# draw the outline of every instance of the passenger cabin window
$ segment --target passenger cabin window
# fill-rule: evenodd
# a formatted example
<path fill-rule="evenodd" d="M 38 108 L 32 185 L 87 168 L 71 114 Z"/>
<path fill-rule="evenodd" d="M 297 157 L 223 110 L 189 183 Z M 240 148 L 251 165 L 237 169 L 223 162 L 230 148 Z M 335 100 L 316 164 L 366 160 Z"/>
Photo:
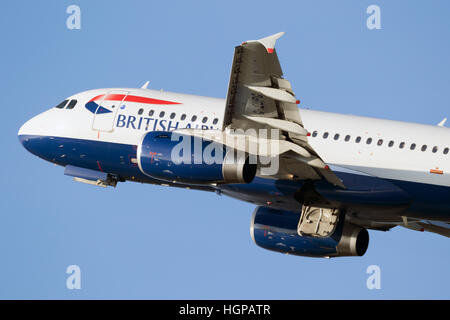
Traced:
<path fill-rule="evenodd" d="M 170 119 L 174 119 L 176 114 L 175 113 L 171 113 L 170 118 Z"/>
<path fill-rule="evenodd" d="M 330 133 L 326 132 L 323 134 L 323 138 L 326 139 L 327 139 L 329 134 Z"/>
<path fill-rule="evenodd" d="M 443 152 L 445 155 L 449 153 L 449 148 L 445 148 Z"/>
<path fill-rule="evenodd" d="M 410 150 L 415 150 L 416 146 L 416 145 L 414 142 L 412 145 L 411 143 Z"/>
<path fill-rule="evenodd" d="M 57 105 L 55 108 L 62 109 L 65 107 L 68 101 L 69 100 L 64 100 L 64 101 Z"/>
<path fill-rule="evenodd" d="M 150 118 L 152 115 L 153 117 L 154 111 L 154 110 L 150 110 L 149 113 Z"/>
<path fill-rule="evenodd" d="M 142 115 L 144 110 L 145 109 L 141 108 L 138 110 L 138 115 Z"/>
<path fill-rule="evenodd" d="M 356 143 L 360 143 L 361 139 L 361 138 L 359 135 L 355 140 Z"/>
<path fill-rule="evenodd" d="M 335 134 L 334 139 L 334 140 L 338 140 L 340 135 L 339 134 Z"/>
<path fill-rule="evenodd" d="M 377 143 L 378 146 L 382 146 L 383 142 L 383 139 L 379 139 Z"/>
<path fill-rule="evenodd" d="M 405 144 L 405 142 L 401 142 L 399 145 L 399 148 L 402 149 L 404 148 Z"/>
<path fill-rule="evenodd" d="M 205 117 L 202 119 L 202 123 L 206 123 L 208 119 L 209 118 Z"/>
<path fill-rule="evenodd" d="M 436 146 L 434 146 L 432 150 L 433 153 L 436 153 L 438 151 L 438 147 Z"/>
<path fill-rule="evenodd" d="M 371 144 L 372 142 L 372 138 L 368 138 L 366 142 L 367 144 Z"/>
<path fill-rule="evenodd" d="M 423 145 L 421 148 L 421 151 L 424 152 L 427 150 L 427 145 Z"/>
<path fill-rule="evenodd" d="M 164 117 L 165 113 L 164 111 L 161 111 L 159 115 L 160 118 Z"/>
<path fill-rule="evenodd" d="M 194 122 L 197 120 L 197 116 L 193 115 L 195 116 L 192 116 L 191 121 Z"/>
<path fill-rule="evenodd" d="M 312 133 L 312 137 L 316 137 L 318 134 L 317 130 L 316 130 Z"/>
<path fill-rule="evenodd" d="M 186 114 L 182 114 L 180 119 L 182 120 L 182 121 L 186 119 Z"/>
<path fill-rule="evenodd" d="M 213 125 L 216 125 L 218 122 L 218 118 L 215 118 L 213 121 Z"/>
<path fill-rule="evenodd" d="M 392 147 L 394 145 L 394 141 L 392 140 L 391 140 L 388 145 L 390 147 Z"/>
<path fill-rule="evenodd" d="M 350 135 L 346 135 L 345 139 L 343 139 L 347 142 L 350 140 L 351 136 Z"/>

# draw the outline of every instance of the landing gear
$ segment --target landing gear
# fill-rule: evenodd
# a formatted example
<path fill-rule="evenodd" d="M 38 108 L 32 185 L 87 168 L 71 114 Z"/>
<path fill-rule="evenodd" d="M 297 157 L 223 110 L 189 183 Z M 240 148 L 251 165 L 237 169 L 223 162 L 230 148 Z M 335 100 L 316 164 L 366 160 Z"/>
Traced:
<path fill-rule="evenodd" d="M 340 210 L 336 209 L 322 208 L 318 207 L 306 206 L 302 206 L 302 210 L 297 229 L 297 233 L 301 236 L 327 237 L 332 235 L 335 231 L 340 214 Z"/>
<path fill-rule="evenodd" d="M 118 181 L 120 181 L 116 176 L 108 174 L 106 177 L 106 179 L 100 179 L 94 180 L 77 177 L 74 177 L 74 181 L 80 182 L 84 183 L 98 186 L 105 187 L 109 186 L 116 187 Z"/>
<path fill-rule="evenodd" d="M 298 192 L 294 196 L 301 206 L 301 213 L 297 229 L 298 235 L 302 236 L 325 237 L 331 236 L 335 230 L 341 214 L 342 210 L 333 208 L 333 204 L 329 202 L 319 194 L 315 188 L 313 181 L 306 181 Z"/>

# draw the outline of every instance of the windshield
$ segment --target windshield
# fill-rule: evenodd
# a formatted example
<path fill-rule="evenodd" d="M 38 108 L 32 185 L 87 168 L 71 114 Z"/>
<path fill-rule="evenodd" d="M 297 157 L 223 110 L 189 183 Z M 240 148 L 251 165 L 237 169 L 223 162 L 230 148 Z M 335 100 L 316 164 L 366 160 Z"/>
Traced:
<path fill-rule="evenodd" d="M 59 108 L 60 109 L 64 108 L 68 101 L 69 100 L 64 100 L 64 101 L 57 105 L 55 108 Z"/>

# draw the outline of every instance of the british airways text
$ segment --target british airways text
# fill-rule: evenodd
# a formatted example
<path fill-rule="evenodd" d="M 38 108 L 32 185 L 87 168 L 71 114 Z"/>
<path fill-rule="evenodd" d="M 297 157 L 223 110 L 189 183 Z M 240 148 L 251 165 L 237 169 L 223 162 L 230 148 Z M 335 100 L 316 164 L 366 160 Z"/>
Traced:
<path fill-rule="evenodd" d="M 191 123 L 183 123 L 184 127 L 180 127 L 180 121 L 174 121 L 170 120 L 158 119 L 147 117 L 138 117 L 130 115 L 119 114 L 117 118 L 116 127 L 120 128 L 121 127 L 137 130 L 154 131 L 169 131 L 184 128 L 209 129 L 215 129 L 214 126 L 202 125 Z"/>

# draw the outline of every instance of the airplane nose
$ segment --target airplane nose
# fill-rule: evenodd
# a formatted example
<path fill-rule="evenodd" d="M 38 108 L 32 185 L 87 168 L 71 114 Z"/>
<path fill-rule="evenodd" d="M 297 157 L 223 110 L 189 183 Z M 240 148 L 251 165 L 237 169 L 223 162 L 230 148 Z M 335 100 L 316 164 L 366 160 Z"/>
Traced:
<path fill-rule="evenodd" d="M 49 135 L 47 124 L 49 123 L 48 116 L 49 112 L 44 112 L 26 121 L 18 130 L 18 139 L 25 149 L 32 154 L 48 161 L 53 161 L 57 157 L 62 156 L 57 152 L 58 148 L 57 143 L 53 136 Z"/>
<path fill-rule="evenodd" d="M 44 135 L 45 131 L 46 117 L 46 112 L 45 112 L 35 116 L 27 121 L 20 127 L 18 131 L 18 135 L 19 141 L 23 144 L 30 138 L 32 137 Z"/>
<path fill-rule="evenodd" d="M 30 120 L 29 120 L 23 124 L 19 129 L 18 134 L 18 138 L 20 142 L 27 150 L 31 152 L 28 145 L 29 137 L 31 133 L 30 130 L 31 125 L 30 124 Z"/>
<path fill-rule="evenodd" d="M 49 134 L 49 123 L 52 123 L 51 118 L 52 109 L 47 111 L 39 114 L 25 122 L 18 130 L 18 138 L 20 142 L 27 151 L 43 159 L 50 161 L 56 157 L 61 155 L 53 153 L 59 149 L 55 145 L 54 137 Z"/>
<path fill-rule="evenodd" d="M 21 139 L 22 136 L 24 136 L 26 129 L 28 121 L 26 122 L 19 128 L 18 135 L 20 141 L 22 142 Z"/>
<path fill-rule="evenodd" d="M 18 134 L 18 138 L 20 142 L 26 150 L 33 154 L 37 155 L 40 151 L 39 149 L 40 143 L 37 143 L 41 140 L 41 135 L 39 123 L 39 116 L 37 116 L 25 122 L 19 129 Z"/>
<path fill-rule="evenodd" d="M 18 134 L 19 140 L 22 142 L 23 137 L 35 134 L 34 130 L 35 131 L 36 131 L 33 124 L 34 120 L 34 118 L 27 120 L 20 128 L 19 127 Z"/>

